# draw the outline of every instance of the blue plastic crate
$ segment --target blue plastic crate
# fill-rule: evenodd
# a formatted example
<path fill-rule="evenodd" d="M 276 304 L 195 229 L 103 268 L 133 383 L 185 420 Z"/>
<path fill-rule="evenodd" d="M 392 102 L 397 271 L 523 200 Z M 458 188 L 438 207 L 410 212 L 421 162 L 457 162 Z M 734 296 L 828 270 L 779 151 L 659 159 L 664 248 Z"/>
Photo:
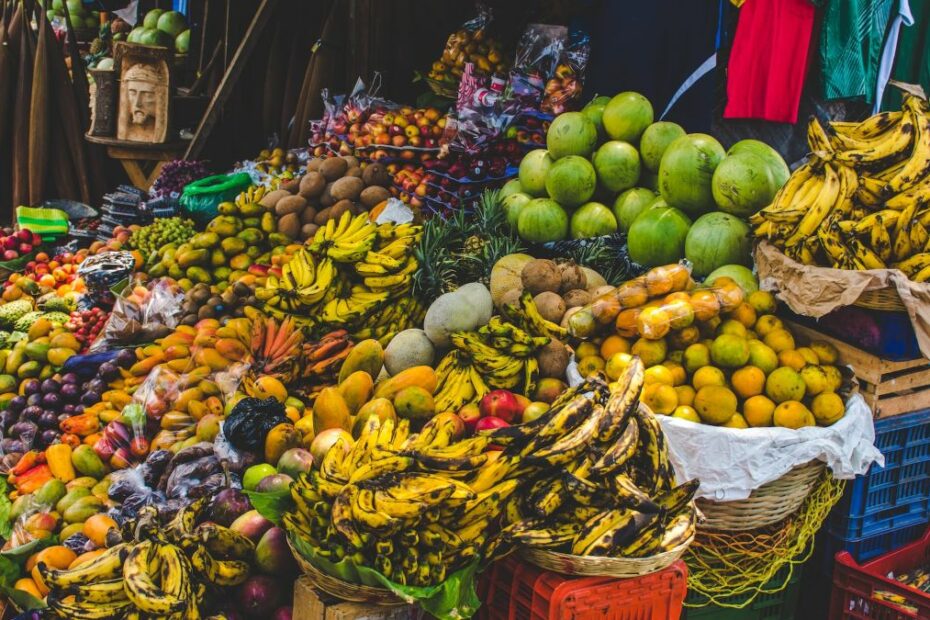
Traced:
<path fill-rule="evenodd" d="M 844 496 L 831 512 L 826 523 L 826 530 L 835 537 L 847 540 L 858 540 L 930 522 L 930 409 L 875 421 L 875 444 L 885 457 L 885 465 L 881 467 L 873 465 L 866 475 L 858 477 L 848 485 Z"/>
<path fill-rule="evenodd" d="M 863 563 L 901 547 L 920 538 L 927 529 L 926 524 L 918 524 L 874 536 L 855 539 L 845 539 L 823 531 L 818 538 L 816 556 L 818 560 L 821 574 L 832 575 L 835 555 L 840 551 L 848 551 L 858 563 Z"/>

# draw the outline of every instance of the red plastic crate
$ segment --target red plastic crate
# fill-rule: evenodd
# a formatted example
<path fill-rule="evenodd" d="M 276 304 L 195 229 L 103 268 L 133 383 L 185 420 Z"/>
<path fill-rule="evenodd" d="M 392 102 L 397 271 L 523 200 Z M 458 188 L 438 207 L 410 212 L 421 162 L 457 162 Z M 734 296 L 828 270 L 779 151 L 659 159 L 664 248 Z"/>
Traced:
<path fill-rule="evenodd" d="M 687 587 L 687 568 L 681 560 L 662 571 L 638 578 L 620 579 L 605 577 L 571 577 L 543 570 L 512 556 L 495 564 L 483 579 L 479 589 L 483 596 L 483 604 L 478 617 L 487 620 L 679 620 Z"/>
<path fill-rule="evenodd" d="M 905 620 L 930 618 L 930 595 L 905 585 L 888 577 L 889 573 L 898 574 L 930 563 L 930 528 L 922 538 L 873 560 L 860 565 L 845 551 L 837 554 L 834 568 L 830 612 L 830 620 Z M 902 596 L 909 604 L 917 609 L 916 613 L 912 613 L 888 601 L 875 599 L 875 591 L 883 591 Z"/>

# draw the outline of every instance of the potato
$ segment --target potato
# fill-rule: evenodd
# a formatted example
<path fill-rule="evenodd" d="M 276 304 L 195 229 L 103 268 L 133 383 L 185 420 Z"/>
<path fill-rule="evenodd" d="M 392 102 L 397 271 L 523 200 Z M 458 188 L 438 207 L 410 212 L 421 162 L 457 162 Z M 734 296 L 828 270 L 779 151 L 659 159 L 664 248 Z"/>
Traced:
<path fill-rule="evenodd" d="M 282 216 L 290 214 L 300 213 L 307 205 L 307 201 L 302 197 L 298 195 L 294 196 L 288 196 L 278 201 L 275 206 L 275 214 L 278 216 Z"/>
<path fill-rule="evenodd" d="M 348 163 L 343 159 L 339 157 L 332 157 L 324 160 L 322 164 L 320 164 L 319 170 L 327 181 L 334 181 L 344 175 L 348 168 Z"/>
<path fill-rule="evenodd" d="M 587 277 L 583 269 L 573 262 L 568 262 L 559 264 L 561 279 L 560 291 L 564 293 L 571 290 L 587 288 Z"/>
<path fill-rule="evenodd" d="M 534 259 L 525 265 L 521 273 L 521 278 L 524 289 L 530 291 L 534 296 L 546 291 L 553 292 L 557 292 L 560 288 L 562 281 L 559 268 L 553 261 L 546 259 Z"/>
<path fill-rule="evenodd" d="M 567 366 L 570 360 L 570 353 L 566 345 L 558 340 L 553 338 L 550 342 L 537 353 L 537 359 L 539 367 L 539 373 L 541 378 L 553 378 L 564 379 Z"/>
<path fill-rule="evenodd" d="M 340 157 L 345 160 L 348 166 L 348 169 L 356 168 L 360 168 L 360 163 L 356 157 L 351 155 L 345 155 Z"/>
<path fill-rule="evenodd" d="M 352 200 L 344 200 L 337 201 L 330 209 L 330 218 L 338 219 L 342 217 L 343 213 L 350 211 L 353 205 Z"/>
<path fill-rule="evenodd" d="M 345 175 L 346 177 L 350 177 L 361 178 L 362 174 L 362 169 L 357 166 L 353 167 L 350 167 L 347 171 Z"/>
<path fill-rule="evenodd" d="M 567 292 L 563 295 L 563 299 L 567 308 L 584 306 L 591 302 L 593 298 L 588 291 L 581 289 L 574 289 Z"/>
<path fill-rule="evenodd" d="M 320 205 L 324 207 L 331 207 L 336 201 L 331 194 L 332 183 L 328 183 L 324 188 L 319 200 Z"/>
<path fill-rule="evenodd" d="M 546 291 L 535 296 L 534 301 L 541 315 L 546 319 L 554 323 L 559 323 L 564 315 L 566 308 L 565 304 L 561 296 L 554 292 Z"/>
<path fill-rule="evenodd" d="M 319 226 L 325 225 L 330 218 L 331 212 L 331 208 L 326 208 L 319 211 L 316 215 L 314 219 L 313 223 Z"/>
<path fill-rule="evenodd" d="M 301 178 L 296 178 L 284 181 L 281 183 L 280 188 L 281 189 L 290 193 L 290 194 L 294 194 L 298 193 Z"/>
<path fill-rule="evenodd" d="M 290 213 L 278 219 L 277 226 L 279 232 L 286 235 L 291 238 L 297 238 L 300 230 L 300 226 L 299 217 L 294 213 Z"/>
<path fill-rule="evenodd" d="M 373 186 L 389 187 L 392 182 L 392 178 L 390 174 L 382 164 L 376 163 L 370 163 L 363 170 L 362 178 L 366 186 Z"/>
<path fill-rule="evenodd" d="M 391 194 L 389 190 L 383 187 L 374 185 L 366 188 L 362 191 L 359 197 L 361 203 L 370 209 L 372 208 L 381 202 L 390 198 Z"/>
<path fill-rule="evenodd" d="M 301 178 L 299 185 L 299 194 L 304 198 L 308 200 L 319 197 L 323 192 L 326 185 L 326 180 L 320 172 L 310 171 Z"/>
<path fill-rule="evenodd" d="M 317 209 L 311 206 L 307 206 L 300 214 L 300 220 L 302 225 L 305 224 L 313 223 L 315 218 L 317 214 Z"/>
<path fill-rule="evenodd" d="M 324 159 L 320 158 L 313 158 L 308 161 L 307 166 L 307 172 L 314 171 L 318 171 L 319 167 L 323 163 Z"/>
<path fill-rule="evenodd" d="M 363 181 L 357 177 L 346 176 L 334 181 L 329 192 L 337 203 L 342 200 L 349 200 L 353 201 L 358 199 L 365 186 Z"/>

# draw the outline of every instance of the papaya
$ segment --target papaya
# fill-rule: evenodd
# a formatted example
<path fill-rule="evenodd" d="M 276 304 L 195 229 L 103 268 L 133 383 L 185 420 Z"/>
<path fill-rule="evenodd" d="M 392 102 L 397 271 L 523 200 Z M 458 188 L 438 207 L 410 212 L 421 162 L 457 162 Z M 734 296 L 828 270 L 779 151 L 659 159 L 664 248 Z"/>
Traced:
<path fill-rule="evenodd" d="M 222 215 L 215 218 L 209 222 L 206 228 L 207 232 L 214 232 L 223 238 L 234 236 L 242 230 L 243 226 L 242 222 L 238 217 L 226 215 Z"/>
<path fill-rule="evenodd" d="M 209 249 L 217 245 L 220 240 L 219 235 L 214 232 L 202 232 L 194 235 L 188 242 L 196 249 Z"/>
<path fill-rule="evenodd" d="M 145 376 L 156 366 L 162 361 L 161 357 L 158 356 L 146 358 L 132 365 L 129 370 L 129 373 L 134 376 Z"/>
<path fill-rule="evenodd" d="M 50 345 L 48 344 L 36 342 L 31 342 L 26 345 L 25 352 L 26 357 L 33 361 L 46 362 L 49 353 Z"/>
<path fill-rule="evenodd" d="M 188 357 L 183 357 L 185 358 L 173 359 L 166 362 L 165 361 L 165 365 L 171 370 L 178 373 L 182 373 L 186 371 L 186 369 L 190 367 L 191 363 L 191 359 Z"/>
<path fill-rule="evenodd" d="M 292 423 L 281 423 L 272 428 L 266 436 L 264 450 L 265 462 L 276 466 L 281 457 L 287 450 L 301 446 L 301 436 Z"/>
<path fill-rule="evenodd" d="M 431 394 L 435 392 L 438 382 L 434 368 L 424 365 L 409 368 L 392 377 L 378 383 L 375 387 L 374 396 L 392 399 L 403 388 L 414 386 L 420 387 Z"/>
<path fill-rule="evenodd" d="M 234 270 L 243 270 L 247 269 L 252 264 L 252 260 L 247 254 L 243 253 L 234 256 L 229 259 L 229 266 Z"/>
<path fill-rule="evenodd" d="M 38 318 L 29 328 L 27 332 L 28 341 L 34 341 L 49 334 L 52 328 L 52 324 L 50 320 L 46 318 Z"/>
<path fill-rule="evenodd" d="M 213 371 L 222 370 L 229 366 L 230 361 L 224 357 L 214 348 L 204 348 L 197 351 L 194 356 L 195 363 L 207 366 Z"/>
<path fill-rule="evenodd" d="M 58 367 L 62 366 L 69 358 L 76 354 L 76 350 L 75 349 L 60 347 L 52 348 L 47 351 L 47 362 L 53 366 Z"/>
<path fill-rule="evenodd" d="M 229 237 L 221 241 L 221 247 L 225 255 L 232 256 L 243 252 L 248 248 L 248 243 L 242 239 L 235 237 Z"/>
<path fill-rule="evenodd" d="M 264 240 L 265 235 L 259 228 L 253 227 L 249 227 L 239 232 L 236 237 L 245 241 L 250 246 L 256 245 Z"/>
<path fill-rule="evenodd" d="M 42 369 L 42 365 L 39 361 L 28 361 L 21 364 L 17 370 L 17 374 L 21 379 L 38 377 Z"/>
<path fill-rule="evenodd" d="M 75 470 L 83 476 L 89 476 L 100 480 L 107 472 L 107 468 L 92 447 L 87 445 L 82 445 L 73 449 L 71 457 Z"/>
<path fill-rule="evenodd" d="M 211 255 L 210 262 L 212 267 L 217 268 L 224 266 L 226 263 L 226 256 L 220 247 L 215 248 L 211 251 Z"/>
<path fill-rule="evenodd" d="M 5 393 L 15 392 L 18 382 L 14 376 L 7 374 L 0 374 L 0 392 Z"/>
<path fill-rule="evenodd" d="M 155 344 L 145 346 L 141 348 L 144 357 L 155 357 L 157 356 L 163 358 L 164 354 L 163 348 L 159 345 Z"/>
<path fill-rule="evenodd" d="M 257 395 L 262 398 L 273 397 L 283 404 L 287 398 L 287 390 L 285 385 L 275 377 L 265 375 L 258 378 L 254 383 L 254 387 L 258 393 Z"/>
<path fill-rule="evenodd" d="M 382 368 L 384 359 L 384 353 L 382 345 L 376 340 L 372 339 L 368 339 L 360 342 L 354 346 L 346 358 L 342 365 L 338 379 L 340 383 L 353 373 L 360 370 L 366 371 L 370 375 L 373 380 L 377 378 Z"/>
<path fill-rule="evenodd" d="M 164 359 L 169 361 L 172 360 L 189 358 L 190 350 L 188 346 L 181 344 L 176 344 L 164 348 Z"/>
<path fill-rule="evenodd" d="M 212 282 L 212 277 L 208 271 L 203 267 L 194 265 L 186 269 L 186 276 L 193 282 L 198 283 L 208 284 Z M 225 255 L 223 258 L 225 262 Z"/>
<path fill-rule="evenodd" d="M 203 392 L 197 387 L 193 387 L 184 390 L 179 394 L 174 404 L 174 410 L 187 413 L 189 405 L 192 401 L 199 401 L 203 400 L 204 396 Z"/>
<path fill-rule="evenodd" d="M 85 487 L 89 489 L 93 487 L 98 481 L 97 479 L 87 476 L 82 476 L 76 478 L 70 482 L 66 484 L 67 491 L 80 487 Z"/>
<path fill-rule="evenodd" d="M 230 338 L 219 338 L 215 344 L 215 348 L 217 352 L 228 360 L 237 361 L 244 360 L 249 354 L 249 350 L 239 340 Z"/>
<path fill-rule="evenodd" d="M 113 390 L 108 390 L 101 395 L 101 401 L 112 404 L 116 409 L 121 409 L 132 402 L 132 396 L 124 391 L 115 389 Z"/>
<path fill-rule="evenodd" d="M 358 438 L 368 419 L 373 416 L 377 417 L 383 422 L 389 419 L 396 420 L 397 416 L 392 402 L 386 398 L 375 398 L 362 405 L 355 417 L 352 432 L 353 437 Z"/>
<path fill-rule="evenodd" d="M 73 334 L 65 332 L 58 334 L 51 338 L 49 343 L 51 348 L 68 348 L 77 351 L 81 349 L 81 344 Z"/>
<path fill-rule="evenodd" d="M 321 390 L 313 406 L 313 426 L 317 434 L 329 428 L 341 428 L 349 432 L 351 425 L 351 415 L 347 404 L 337 387 L 328 387 Z"/>
<path fill-rule="evenodd" d="M 360 370 L 353 373 L 340 383 L 338 387 L 340 393 L 343 397 L 347 405 L 351 415 L 356 415 L 359 410 L 371 397 L 373 386 L 373 380 L 371 375 L 367 371 Z"/>

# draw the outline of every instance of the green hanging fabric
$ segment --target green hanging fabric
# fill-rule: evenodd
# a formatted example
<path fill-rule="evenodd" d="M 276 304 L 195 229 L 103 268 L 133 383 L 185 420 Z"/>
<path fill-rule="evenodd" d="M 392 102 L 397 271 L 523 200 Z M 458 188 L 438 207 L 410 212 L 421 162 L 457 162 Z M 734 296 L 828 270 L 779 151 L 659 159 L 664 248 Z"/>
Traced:
<path fill-rule="evenodd" d="M 824 99 L 863 98 L 868 104 L 873 102 L 878 70 L 887 27 L 898 0 L 829 0 L 824 11 L 819 49 Z"/>
<path fill-rule="evenodd" d="M 891 79 L 907 83 L 920 83 L 926 94 L 930 95 L 930 3 L 922 0 L 910 2 L 910 8 L 915 22 L 911 27 L 901 29 Z M 882 104 L 882 110 L 896 110 L 901 108 L 902 102 L 901 91 L 890 85 L 885 91 Z"/>

